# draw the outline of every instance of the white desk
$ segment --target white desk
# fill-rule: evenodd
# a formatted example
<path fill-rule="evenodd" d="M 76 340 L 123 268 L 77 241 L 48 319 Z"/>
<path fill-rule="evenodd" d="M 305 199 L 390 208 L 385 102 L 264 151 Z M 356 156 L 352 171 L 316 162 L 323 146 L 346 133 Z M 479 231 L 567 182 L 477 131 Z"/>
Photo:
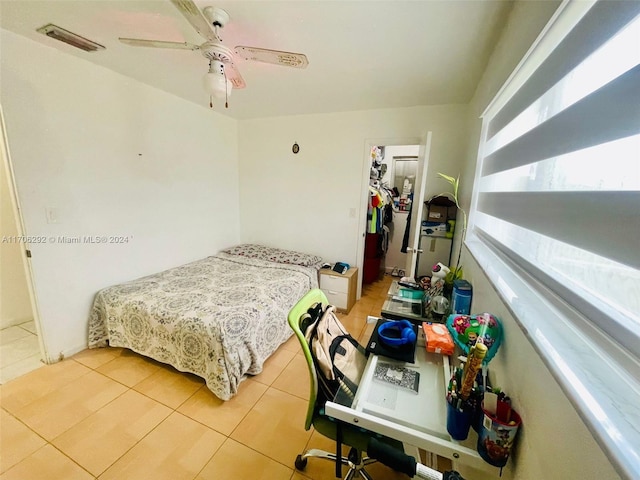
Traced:
<path fill-rule="evenodd" d="M 495 472 L 496 468 L 485 462 L 474 449 L 477 438 L 475 431 L 470 430 L 468 439 L 463 442 L 452 440 L 446 429 L 446 404 L 445 393 L 450 376 L 449 357 L 428 353 L 424 346 L 418 345 L 416 351 L 416 364 L 402 364 L 420 370 L 419 394 L 399 389 L 396 401 L 398 406 L 408 406 L 408 408 L 396 408 L 398 418 L 394 418 L 394 412 L 373 406 L 365 400 L 372 385 L 375 366 L 379 360 L 401 364 L 403 363 L 374 355 L 370 355 L 357 393 L 350 407 L 334 402 L 327 402 L 325 408 L 326 414 L 342 421 L 370 430 L 451 460 L 455 469 L 457 462 L 485 471 Z"/>

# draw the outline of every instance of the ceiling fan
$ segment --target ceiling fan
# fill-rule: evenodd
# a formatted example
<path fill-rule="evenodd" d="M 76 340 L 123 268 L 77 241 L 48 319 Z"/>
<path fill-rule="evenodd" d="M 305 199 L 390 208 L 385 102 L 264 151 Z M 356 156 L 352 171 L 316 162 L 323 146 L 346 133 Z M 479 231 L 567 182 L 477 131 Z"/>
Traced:
<path fill-rule="evenodd" d="M 225 98 L 225 105 L 228 109 L 228 98 L 233 88 L 240 89 L 246 86 L 245 82 L 234 63 L 234 55 L 246 60 L 257 61 L 284 66 L 298 68 L 306 68 L 309 59 L 303 54 L 237 45 L 233 51 L 224 45 L 220 36 L 220 32 L 229 21 L 230 17 L 226 11 L 220 8 L 208 6 L 202 12 L 192 0 L 171 0 L 174 6 L 179 10 L 192 26 L 206 41 L 200 45 L 192 44 L 185 42 L 176 42 L 127 38 L 118 38 L 123 44 L 139 47 L 146 47 L 180 49 L 198 51 L 209 60 L 209 72 L 205 74 L 203 81 L 204 87 L 210 97 Z M 210 106 L 214 107 L 211 99 Z"/>

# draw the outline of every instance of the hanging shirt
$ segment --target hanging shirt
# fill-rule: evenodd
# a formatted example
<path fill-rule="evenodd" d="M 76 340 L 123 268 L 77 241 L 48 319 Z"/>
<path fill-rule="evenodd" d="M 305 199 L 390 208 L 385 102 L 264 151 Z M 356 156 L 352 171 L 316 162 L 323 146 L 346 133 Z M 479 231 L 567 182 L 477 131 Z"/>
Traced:
<path fill-rule="evenodd" d="M 371 221 L 369 222 L 368 229 L 368 233 L 377 233 L 378 215 L 378 208 L 373 208 L 372 210 L 371 217 Z"/>

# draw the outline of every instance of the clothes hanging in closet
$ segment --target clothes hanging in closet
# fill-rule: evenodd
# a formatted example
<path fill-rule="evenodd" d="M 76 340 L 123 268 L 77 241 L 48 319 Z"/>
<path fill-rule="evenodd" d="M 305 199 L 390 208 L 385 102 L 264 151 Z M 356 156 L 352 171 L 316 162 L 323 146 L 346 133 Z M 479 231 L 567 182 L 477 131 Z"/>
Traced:
<path fill-rule="evenodd" d="M 381 239 L 381 247 L 382 251 L 386 253 L 388 250 L 390 239 L 390 235 L 391 233 L 389 228 L 386 224 L 382 227 L 381 234 L 382 234 Z"/>
<path fill-rule="evenodd" d="M 383 210 L 385 203 L 379 189 L 372 186 L 369 187 L 370 192 L 368 206 L 368 211 L 367 216 L 368 220 L 367 231 L 369 233 L 380 233 L 384 224 L 384 215 Z"/>
<path fill-rule="evenodd" d="M 402 253 L 407 253 L 408 246 L 409 242 L 410 230 L 411 219 L 413 203 L 412 201 L 407 217 L 404 235 L 401 250 Z"/>
<path fill-rule="evenodd" d="M 383 227 L 387 226 L 392 234 L 393 230 L 393 191 L 384 186 L 378 186 L 377 183 L 369 187 L 370 192 L 367 216 L 368 221 L 367 226 L 367 233 L 380 233 Z"/>

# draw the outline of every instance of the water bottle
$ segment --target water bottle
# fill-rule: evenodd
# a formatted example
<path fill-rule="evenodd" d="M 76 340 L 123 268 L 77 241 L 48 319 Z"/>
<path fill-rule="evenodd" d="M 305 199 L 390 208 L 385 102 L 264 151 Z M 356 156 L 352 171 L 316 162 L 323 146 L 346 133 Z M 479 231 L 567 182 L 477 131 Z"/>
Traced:
<path fill-rule="evenodd" d="M 452 313 L 457 314 L 470 315 L 470 311 L 472 296 L 472 289 L 471 284 L 467 281 L 462 279 L 454 280 L 452 295 Z"/>

